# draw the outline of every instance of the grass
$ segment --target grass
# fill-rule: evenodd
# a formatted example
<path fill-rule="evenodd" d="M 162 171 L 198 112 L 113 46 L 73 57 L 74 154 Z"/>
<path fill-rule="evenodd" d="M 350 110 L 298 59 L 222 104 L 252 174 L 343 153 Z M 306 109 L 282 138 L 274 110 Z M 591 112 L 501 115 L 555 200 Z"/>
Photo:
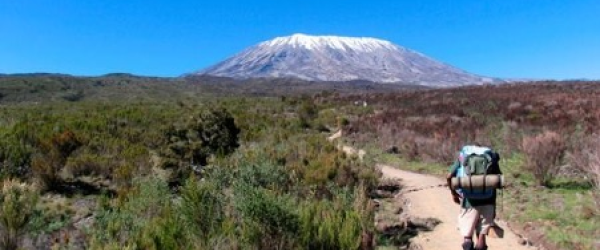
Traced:
<path fill-rule="evenodd" d="M 373 146 L 367 146 L 367 155 L 372 155 L 374 160 L 378 163 L 394 166 L 401 168 L 401 169 L 420 173 L 431 174 L 439 176 L 444 176 L 447 172 L 449 165 L 447 166 L 437 163 L 430 163 L 419 161 L 411 161 L 407 160 L 401 156 L 396 154 L 392 154 L 386 153 L 384 151 Z"/>
<path fill-rule="evenodd" d="M 515 195 L 514 191 L 507 192 L 507 203 L 508 213 L 503 214 L 510 220 L 518 222 L 524 225 L 530 225 L 539 229 L 546 236 L 547 240 L 561 247 L 569 247 L 578 246 L 581 248 L 570 248 L 573 249 L 591 249 L 597 236 L 600 232 L 600 216 L 597 209 L 592 204 L 590 191 L 582 190 L 577 190 L 522 188 L 521 193 Z"/>
<path fill-rule="evenodd" d="M 547 241 L 561 248 L 578 249 L 592 249 L 595 240 L 600 233 L 600 210 L 594 207 L 592 193 L 595 192 L 589 184 L 582 180 L 577 180 L 560 176 L 551 182 L 550 188 L 538 186 L 532 174 L 521 170 L 524 160 L 523 155 L 516 154 L 502 160 L 501 167 L 510 186 L 504 190 L 504 211 L 500 215 L 503 219 L 518 223 L 527 227 L 533 227 L 544 235 Z"/>

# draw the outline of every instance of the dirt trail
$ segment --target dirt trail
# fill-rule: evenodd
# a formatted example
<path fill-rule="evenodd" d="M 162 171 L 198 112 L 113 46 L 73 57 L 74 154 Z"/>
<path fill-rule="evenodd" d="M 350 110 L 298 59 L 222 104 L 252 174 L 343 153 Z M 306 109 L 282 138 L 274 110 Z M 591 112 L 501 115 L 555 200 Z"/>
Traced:
<path fill-rule="evenodd" d="M 448 189 L 444 187 L 427 188 L 445 183 L 445 180 L 429 175 L 420 174 L 401 170 L 385 165 L 378 165 L 385 177 L 390 178 L 400 178 L 404 190 L 426 188 L 422 190 L 411 192 L 401 193 L 402 198 L 409 200 L 408 207 L 404 209 L 408 215 L 412 217 L 431 217 L 439 219 L 443 222 L 436 226 L 434 230 L 430 232 L 422 232 L 411 241 L 421 246 L 423 250 L 461 249 L 462 240 L 457 228 L 457 218 L 460 207 L 452 202 Z M 506 230 L 503 239 L 488 237 L 488 245 L 490 250 L 532 250 L 537 248 L 521 245 L 519 242 L 519 237 L 509 230 L 505 222 L 500 221 L 496 223 Z"/>

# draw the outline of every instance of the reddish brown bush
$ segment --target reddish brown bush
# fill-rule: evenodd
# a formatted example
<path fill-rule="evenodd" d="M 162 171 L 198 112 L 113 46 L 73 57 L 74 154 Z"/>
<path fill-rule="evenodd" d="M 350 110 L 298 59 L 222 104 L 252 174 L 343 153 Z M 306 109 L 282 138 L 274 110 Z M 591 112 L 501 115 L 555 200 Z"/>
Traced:
<path fill-rule="evenodd" d="M 571 167 L 572 167 L 576 170 L 581 171 L 590 182 L 598 189 L 600 189 L 600 135 L 596 134 L 590 136 L 577 143 L 575 147 L 569 151 L 566 155 L 568 161 Z"/>
<path fill-rule="evenodd" d="M 564 139 L 557 133 L 552 131 L 546 131 L 536 136 L 532 136 L 524 137 L 522 143 L 522 150 L 525 154 L 526 162 L 526 169 L 532 173 L 539 185 L 548 186 L 560 169 L 559 165 L 564 155 L 566 147 Z"/>
<path fill-rule="evenodd" d="M 461 145 L 465 143 L 457 138 L 453 137 L 434 136 L 434 138 L 422 138 L 421 153 L 422 154 L 421 158 L 426 161 L 449 164 L 456 158 L 456 153 L 459 149 Z"/>
<path fill-rule="evenodd" d="M 33 157 L 32 164 L 32 170 L 34 175 L 41 183 L 45 188 L 51 190 L 57 188 L 61 183 L 60 171 L 65 165 L 69 156 L 79 147 L 83 144 L 72 131 L 67 131 L 62 133 L 54 135 L 53 137 L 47 140 L 43 140 L 39 142 L 39 145 L 41 152 Z"/>
<path fill-rule="evenodd" d="M 417 143 L 416 142 L 416 134 L 412 131 L 406 130 L 402 130 L 394 137 L 398 138 L 400 154 L 407 158 L 409 161 L 413 161 L 418 159 L 419 157 L 419 147 Z"/>
<path fill-rule="evenodd" d="M 463 143 L 477 142 L 494 147 L 506 156 L 521 152 L 524 134 L 529 134 L 542 128 L 561 132 L 564 138 L 571 138 L 576 131 L 587 134 L 599 131 L 600 125 L 600 84 L 596 82 L 537 82 L 539 83 L 517 84 L 398 92 L 381 94 L 349 95 L 341 95 L 326 101 L 343 105 L 357 101 L 366 101 L 374 112 L 357 113 L 356 117 L 352 117 L 344 128 L 350 139 L 359 144 L 370 143 L 376 139 L 384 150 L 396 145 L 402 156 L 411 160 L 422 160 L 443 162 L 454 148 Z"/>
<path fill-rule="evenodd" d="M 500 145 L 503 150 L 505 154 L 509 155 L 516 152 L 520 149 L 521 143 L 522 142 L 521 135 L 519 132 L 519 125 L 513 121 L 511 121 L 502 123 L 502 128 L 497 132 L 501 134 L 502 141 L 502 145 Z"/>

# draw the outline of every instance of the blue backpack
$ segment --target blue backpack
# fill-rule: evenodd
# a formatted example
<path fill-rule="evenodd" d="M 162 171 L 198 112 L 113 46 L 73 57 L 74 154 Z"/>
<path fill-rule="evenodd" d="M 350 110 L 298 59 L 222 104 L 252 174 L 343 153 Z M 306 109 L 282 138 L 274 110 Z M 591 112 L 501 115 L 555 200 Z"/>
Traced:
<path fill-rule="evenodd" d="M 470 178 L 471 176 L 482 175 L 484 176 L 488 174 L 493 164 L 497 164 L 498 159 L 497 154 L 491 148 L 476 146 L 464 146 L 459 153 L 459 161 L 460 165 L 456 171 L 456 177 L 461 178 Z M 485 199 L 493 197 L 495 188 L 487 188 L 481 189 L 465 187 L 464 186 L 457 189 L 457 192 L 467 199 Z"/>

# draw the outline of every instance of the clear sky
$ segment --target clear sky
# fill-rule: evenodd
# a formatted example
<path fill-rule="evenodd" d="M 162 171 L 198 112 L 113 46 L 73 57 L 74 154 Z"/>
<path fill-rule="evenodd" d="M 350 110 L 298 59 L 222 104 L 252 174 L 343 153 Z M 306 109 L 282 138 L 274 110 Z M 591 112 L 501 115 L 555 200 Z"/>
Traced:
<path fill-rule="evenodd" d="M 523 78 L 549 78 L 558 79 L 583 78 L 600 79 L 600 0 L 363 0 L 359 1 L 345 0 L 256 0 L 252 1 L 230 0 L 0 0 L 0 73 L 52 72 L 79 75 L 98 75 L 114 72 L 159 76 L 177 76 L 209 66 L 261 41 L 293 34 L 356 36 L 382 38 L 476 74 L 498 77 Z"/>

